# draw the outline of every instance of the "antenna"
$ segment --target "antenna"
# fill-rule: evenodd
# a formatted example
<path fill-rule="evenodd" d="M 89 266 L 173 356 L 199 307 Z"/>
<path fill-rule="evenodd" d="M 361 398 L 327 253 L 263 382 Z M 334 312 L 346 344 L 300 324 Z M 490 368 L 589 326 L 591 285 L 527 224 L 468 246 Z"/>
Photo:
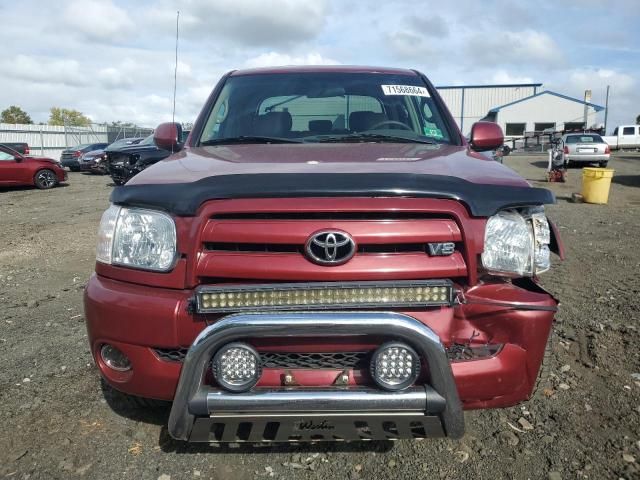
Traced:
<path fill-rule="evenodd" d="M 175 52 L 175 58 L 174 79 L 173 102 L 172 122 L 175 122 L 176 96 L 177 84 L 178 55 L 178 51 L 179 29 L 179 16 L 181 12 L 177 11 L 176 24 L 176 29 Z"/>

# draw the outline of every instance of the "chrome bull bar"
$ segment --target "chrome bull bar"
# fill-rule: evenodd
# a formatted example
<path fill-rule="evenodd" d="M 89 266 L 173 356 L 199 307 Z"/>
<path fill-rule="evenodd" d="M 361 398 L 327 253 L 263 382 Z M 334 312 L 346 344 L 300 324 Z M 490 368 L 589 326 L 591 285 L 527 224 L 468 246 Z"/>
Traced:
<path fill-rule="evenodd" d="M 245 313 L 230 315 L 205 328 L 192 344 L 185 358 L 169 419 L 168 429 L 172 438 L 188 441 L 291 441 L 379 439 L 444 435 L 458 439 L 464 432 L 464 417 L 451 369 L 444 347 L 435 332 L 417 320 L 407 315 L 390 312 L 271 312 L 267 313 Z M 416 386 L 400 392 L 385 392 L 376 389 L 339 387 L 331 388 L 309 388 L 255 389 L 244 393 L 232 393 L 205 385 L 203 380 L 212 356 L 225 344 L 242 338 L 287 337 L 328 337 L 378 335 L 408 342 L 427 361 L 431 385 Z"/>

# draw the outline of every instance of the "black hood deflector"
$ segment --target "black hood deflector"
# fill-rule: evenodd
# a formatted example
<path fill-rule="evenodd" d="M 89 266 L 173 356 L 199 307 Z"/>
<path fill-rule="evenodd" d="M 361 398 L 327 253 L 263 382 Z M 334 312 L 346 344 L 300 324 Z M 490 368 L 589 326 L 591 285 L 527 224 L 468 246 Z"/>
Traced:
<path fill-rule="evenodd" d="M 456 177 L 440 175 L 426 175 L 402 173 L 316 173 L 312 174 L 294 173 L 273 173 L 269 174 L 243 174 L 212 176 L 188 183 L 126 185 L 115 187 L 111 195 L 111 202 L 120 205 L 158 209 L 180 216 L 194 216 L 205 201 L 220 199 L 321 197 L 408 197 L 450 199 L 463 202 L 473 216 L 488 217 L 502 209 L 530 205 L 555 204 L 555 197 L 551 191 L 540 188 L 472 183 Z"/>

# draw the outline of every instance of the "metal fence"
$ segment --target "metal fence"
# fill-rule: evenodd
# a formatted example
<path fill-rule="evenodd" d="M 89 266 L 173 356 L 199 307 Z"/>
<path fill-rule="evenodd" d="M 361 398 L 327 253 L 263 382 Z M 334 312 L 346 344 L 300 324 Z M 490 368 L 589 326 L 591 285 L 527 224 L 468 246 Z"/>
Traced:
<path fill-rule="evenodd" d="M 93 143 L 111 143 L 116 140 L 124 138 L 146 136 L 152 133 L 153 129 L 147 128 L 123 126 L 110 126 L 94 124 L 86 127 L 19 124 L 8 124 L 0 123 L 0 143 L 9 142 L 23 142 L 29 144 L 30 152 L 34 155 L 39 155 L 58 159 L 64 149 L 80 144 Z"/>

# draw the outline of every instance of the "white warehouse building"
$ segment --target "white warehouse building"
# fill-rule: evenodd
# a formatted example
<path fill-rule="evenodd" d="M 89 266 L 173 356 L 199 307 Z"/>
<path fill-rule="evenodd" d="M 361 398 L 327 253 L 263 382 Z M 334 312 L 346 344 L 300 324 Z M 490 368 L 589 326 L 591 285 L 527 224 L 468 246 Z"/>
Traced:
<path fill-rule="evenodd" d="M 541 83 L 525 84 L 450 86 L 442 86 L 436 87 L 464 135 L 468 135 L 473 123 L 480 120 L 494 121 L 502 127 L 505 136 L 512 137 L 522 136 L 527 132 L 539 132 L 549 129 L 557 131 L 583 129 L 596 124 L 596 114 L 604 109 L 604 107 L 548 90 L 544 90 Z M 584 125 L 584 114 L 585 104 L 587 108 L 587 126 Z"/>

